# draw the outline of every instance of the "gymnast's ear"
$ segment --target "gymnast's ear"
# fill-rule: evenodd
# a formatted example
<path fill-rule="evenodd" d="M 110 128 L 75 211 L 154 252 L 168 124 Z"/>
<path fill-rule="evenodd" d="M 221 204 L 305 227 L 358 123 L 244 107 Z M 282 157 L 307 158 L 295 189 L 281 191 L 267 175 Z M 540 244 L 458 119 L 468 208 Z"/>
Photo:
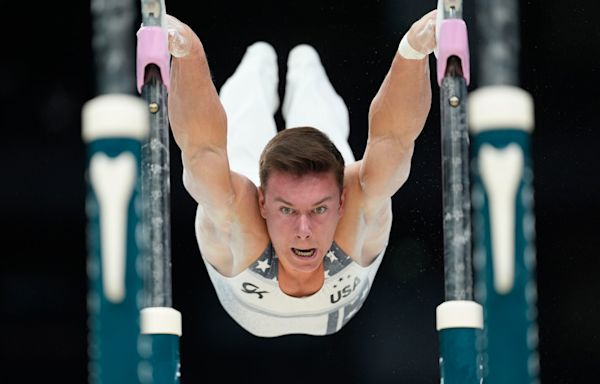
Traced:
<path fill-rule="evenodd" d="M 190 52 L 192 44 L 192 36 L 193 32 L 188 26 L 172 16 L 167 14 L 165 17 L 167 27 L 168 39 L 168 49 L 172 56 L 180 58 L 188 55 Z"/>
<path fill-rule="evenodd" d="M 347 191 L 346 187 L 344 187 L 340 195 L 340 204 L 338 208 L 338 212 L 341 217 L 343 215 L 345 206 Z"/>
<path fill-rule="evenodd" d="M 262 218 L 266 218 L 265 215 L 266 215 L 264 206 L 265 200 L 265 196 L 264 191 L 262 186 L 261 186 L 257 188 L 258 192 L 258 204 Z"/>

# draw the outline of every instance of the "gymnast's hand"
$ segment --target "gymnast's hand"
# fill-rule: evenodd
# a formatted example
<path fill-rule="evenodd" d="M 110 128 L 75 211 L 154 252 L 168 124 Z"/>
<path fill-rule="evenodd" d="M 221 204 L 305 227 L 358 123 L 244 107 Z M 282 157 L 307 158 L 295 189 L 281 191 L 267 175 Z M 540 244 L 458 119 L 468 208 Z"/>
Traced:
<path fill-rule="evenodd" d="M 407 59 L 415 59 L 419 60 L 424 58 L 435 50 L 437 46 L 436 35 L 436 27 L 437 9 L 429 12 L 412 24 L 409 30 L 404 36 L 400 44 L 399 51 L 400 55 Z"/>
<path fill-rule="evenodd" d="M 167 14 L 166 16 L 168 39 L 168 49 L 172 56 L 179 58 L 186 56 L 191 52 L 193 32 L 190 27 L 183 23 L 173 16 Z"/>

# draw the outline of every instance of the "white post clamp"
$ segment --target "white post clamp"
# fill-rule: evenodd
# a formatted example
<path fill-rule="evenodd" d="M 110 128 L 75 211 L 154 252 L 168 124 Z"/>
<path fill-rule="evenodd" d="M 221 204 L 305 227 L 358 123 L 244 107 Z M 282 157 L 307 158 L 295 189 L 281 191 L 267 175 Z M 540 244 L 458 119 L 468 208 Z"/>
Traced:
<path fill-rule="evenodd" d="M 518 87 L 503 85 L 495 85 L 480 88 L 470 93 L 468 100 L 468 106 L 469 114 L 468 119 L 471 132 L 476 134 L 483 131 L 503 129 L 520 129 L 527 132 L 533 131 L 534 125 L 534 105 L 532 96 L 526 91 Z"/>
<path fill-rule="evenodd" d="M 439 305 L 436 309 L 436 330 L 440 331 L 441 330 L 451 328 L 476 328 L 483 329 L 483 307 L 479 304 L 473 301 L 463 300 L 455 300 L 451 301 L 447 301 Z"/>
<path fill-rule="evenodd" d="M 140 328 L 142 334 L 170 334 L 180 336 L 182 335 L 182 318 L 180 312 L 170 307 L 149 307 L 141 310 L 140 316 Z"/>
<path fill-rule="evenodd" d="M 89 142 L 97 139 L 106 138 L 130 138 L 143 140 L 148 136 L 150 123 L 149 118 L 148 108 L 146 104 L 140 97 L 126 94 L 108 94 L 98 96 L 85 103 L 82 109 L 82 135 L 85 142 Z"/>

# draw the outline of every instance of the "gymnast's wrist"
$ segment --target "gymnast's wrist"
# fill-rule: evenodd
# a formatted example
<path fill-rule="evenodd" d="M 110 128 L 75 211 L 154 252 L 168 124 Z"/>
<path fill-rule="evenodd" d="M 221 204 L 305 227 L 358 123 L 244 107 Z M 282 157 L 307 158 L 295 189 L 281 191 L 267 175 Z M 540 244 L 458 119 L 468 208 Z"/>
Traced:
<path fill-rule="evenodd" d="M 398 53 L 404 58 L 410 60 L 421 60 L 427 56 L 427 54 L 420 52 L 410 45 L 408 41 L 407 34 L 405 34 L 402 39 L 399 45 L 398 49 Z"/>

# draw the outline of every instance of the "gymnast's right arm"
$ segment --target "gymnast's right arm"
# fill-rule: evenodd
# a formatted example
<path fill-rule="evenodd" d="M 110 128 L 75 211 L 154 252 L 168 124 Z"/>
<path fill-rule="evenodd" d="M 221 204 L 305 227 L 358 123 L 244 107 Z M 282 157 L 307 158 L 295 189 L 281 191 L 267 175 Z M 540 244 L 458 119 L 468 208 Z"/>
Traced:
<path fill-rule="evenodd" d="M 212 80 L 204 49 L 200 40 L 190 27 L 169 15 L 167 19 L 169 35 L 169 50 L 172 55 L 171 72 L 170 76 L 171 84 L 168 100 L 169 119 L 174 138 L 181 151 L 184 171 L 183 182 L 187 191 L 202 207 L 208 215 L 221 224 L 224 217 L 235 199 L 235 195 L 227 155 L 227 122 L 226 115 Z"/>
<path fill-rule="evenodd" d="M 223 275 L 232 276 L 244 269 L 256 258 L 256 249 L 263 251 L 269 241 L 265 226 L 258 207 L 256 186 L 248 179 L 230 170 L 227 151 L 227 121 L 226 114 L 212 80 L 206 56 L 200 39 L 189 27 L 168 15 L 169 49 L 172 55 L 171 70 L 171 86 L 168 99 L 169 119 L 174 138 L 182 153 L 183 171 L 183 183 L 187 191 L 197 201 L 196 232 L 201 252 L 208 262 Z"/>

